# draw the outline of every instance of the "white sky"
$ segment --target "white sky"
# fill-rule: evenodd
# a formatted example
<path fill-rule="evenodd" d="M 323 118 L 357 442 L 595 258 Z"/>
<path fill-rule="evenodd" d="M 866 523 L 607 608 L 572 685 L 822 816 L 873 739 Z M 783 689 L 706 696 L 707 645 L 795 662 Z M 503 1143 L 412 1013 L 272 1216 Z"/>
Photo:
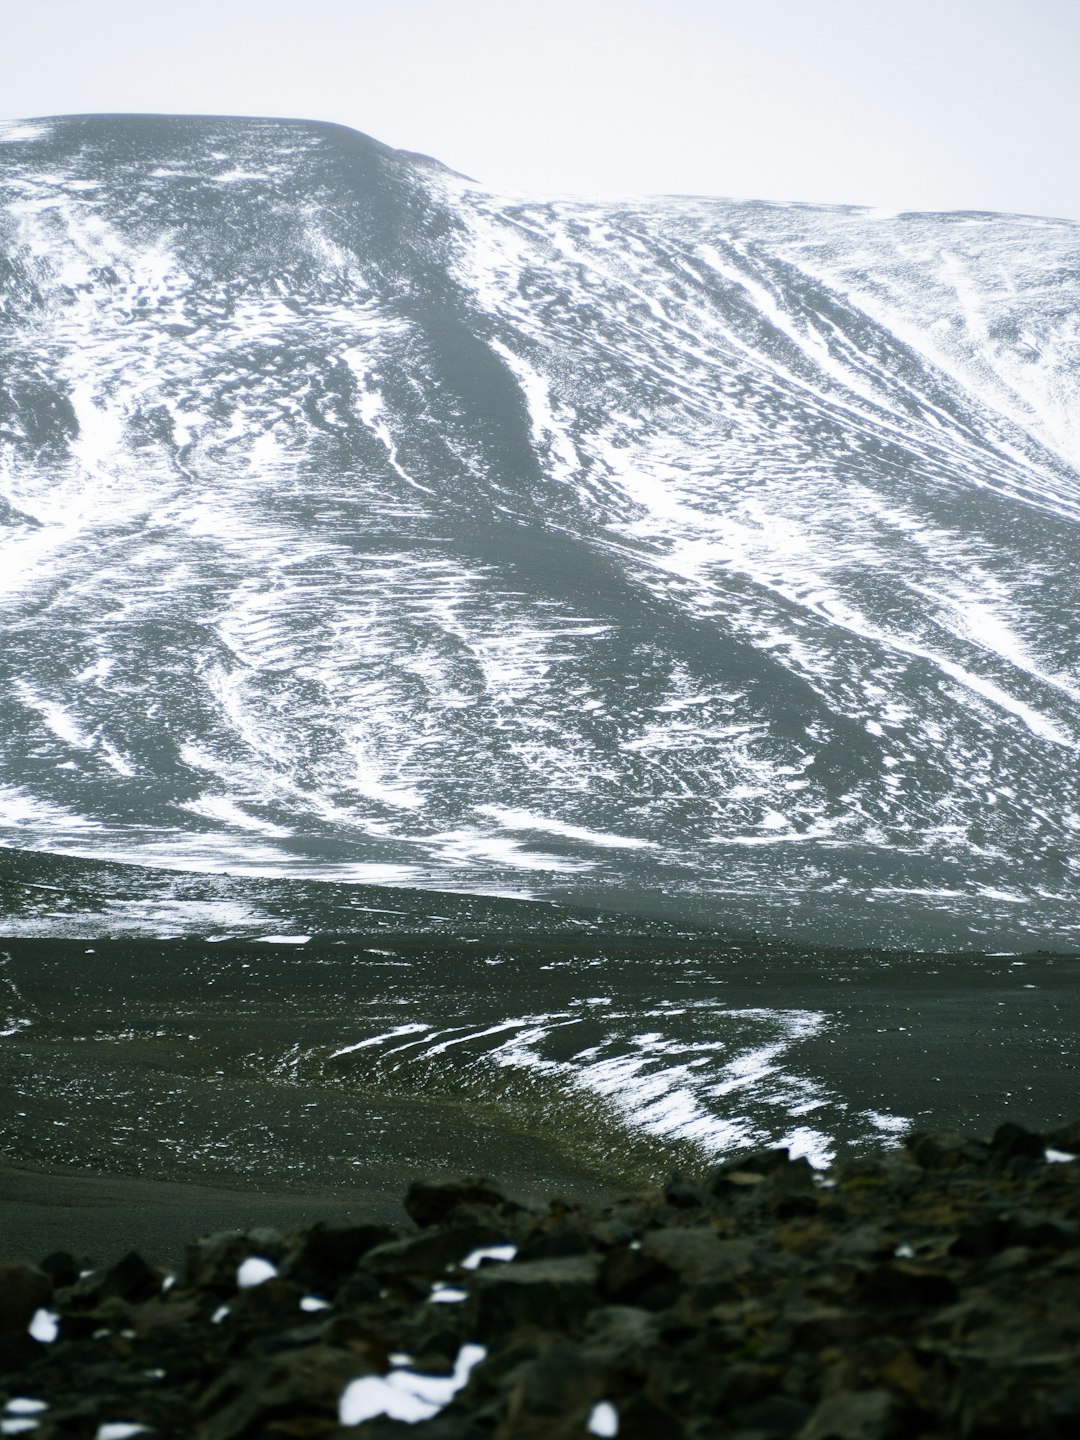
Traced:
<path fill-rule="evenodd" d="M 294 116 L 343 122 L 395 146 L 427 152 L 499 190 L 606 194 L 663 191 L 917 208 L 1010 210 L 1080 219 L 1080 0 L 628 0 L 0 0 L 1 114 L 10 116 L 126 111 Z"/>

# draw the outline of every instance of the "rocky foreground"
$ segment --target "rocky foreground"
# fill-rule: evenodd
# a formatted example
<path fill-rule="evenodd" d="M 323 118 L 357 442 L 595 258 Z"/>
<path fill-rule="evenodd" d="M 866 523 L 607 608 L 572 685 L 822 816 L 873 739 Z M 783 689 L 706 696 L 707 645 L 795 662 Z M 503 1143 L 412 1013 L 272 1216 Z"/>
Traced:
<path fill-rule="evenodd" d="M 69 1254 L 51 1254 L 39 1267 L 0 1266 L 0 1433 L 120 1440 L 143 1433 L 225 1440 L 247 1437 L 386 1437 L 417 1433 L 439 1440 L 620 1436 L 625 1440 L 884 1440 L 889 1437 L 1055 1440 L 1080 1435 L 1080 1160 L 1080 1123 L 1042 1137 L 1007 1123 L 986 1143 L 950 1134 L 913 1134 L 901 1150 L 849 1162 L 823 1175 L 781 1149 L 744 1156 L 697 1181 L 675 1176 L 667 1186 L 591 1211 L 554 1199 L 545 1212 L 518 1204 L 487 1179 L 413 1184 L 404 1203 L 413 1223 L 406 1231 L 377 1224 L 318 1225 L 293 1234 L 264 1231 L 215 1235 L 190 1245 L 184 1275 L 166 1276 L 133 1252 L 107 1269 L 83 1271 Z"/>

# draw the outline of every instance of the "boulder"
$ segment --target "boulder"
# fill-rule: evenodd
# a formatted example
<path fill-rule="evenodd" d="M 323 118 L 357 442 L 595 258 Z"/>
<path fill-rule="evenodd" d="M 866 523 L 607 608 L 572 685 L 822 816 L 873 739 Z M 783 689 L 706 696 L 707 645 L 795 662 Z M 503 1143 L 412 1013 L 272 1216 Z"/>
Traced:
<path fill-rule="evenodd" d="M 331 1293 L 352 1274 L 360 1260 L 376 1246 L 387 1244 L 397 1239 L 398 1233 L 393 1227 L 381 1224 L 319 1223 L 305 1231 L 283 1267 L 284 1273 L 319 1292 Z"/>
<path fill-rule="evenodd" d="M 251 1256 L 261 1256 L 275 1263 L 283 1257 L 286 1247 L 285 1237 L 277 1230 L 262 1228 L 248 1231 L 223 1232 L 198 1239 L 186 1248 L 186 1279 L 188 1284 L 220 1296 L 227 1296 L 237 1290 L 237 1268 Z"/>
<path fill-rule="evenodd" d="M 0 1263 L 0 1335 L 9 1336 L 24 1335 L 37 1309 L 49 1307 L 54 1293 L 53 1284 L 48 1275 L 33 1266 L 18 1262 Z"/>

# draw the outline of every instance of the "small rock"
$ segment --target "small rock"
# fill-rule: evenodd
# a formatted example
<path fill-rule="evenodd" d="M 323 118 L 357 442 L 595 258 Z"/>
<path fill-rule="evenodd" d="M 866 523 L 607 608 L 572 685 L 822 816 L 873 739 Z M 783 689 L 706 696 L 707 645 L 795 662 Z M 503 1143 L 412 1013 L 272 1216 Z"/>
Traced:
<path fill-rule="evenodd" d="M 131 1251 L 107 1270 L 100 1281 L 100 1292 L 103 1297 L 114 1296 L 130 1302 L 138 1302 L 161 1293 L 162 1272 L 148 1264 L 137 1251 Z"/>
<path fill-rule="evenodd" d="M 774 1147 L 744 1154 L 731 1162 L 722 1169 L 733 1169 L 765 1175 L 784 1170 L 792 1161 L 788 1147 Z"/>
<path fill-rule="evenodd" d="M 40 1263 L 39 1267 L 50 1279 L 55 1289 L 65 1288 L 75 1285 L 79 1278 L 81 1267 L 72 1254 L 66 1251 L 55 1251 L 46 1256 Z"/>
<path fill-rule="evenodd" d="M 865 1320 L 857 1311 L 827 1306 L 810 1306 L 789 1311 L 785 1316 L 785 1322 L 790 1328 L 790 1343 L 793 1349 L 802 1349 L 816 1352 L 830 1346 L 846 1346 L 856 1341 L 865 1331 Z"/>
<path fill-rule="evenodd" d="M 708 1191 L 700 1185 L 685 1178 L 679 1171 L 672 1174 L 664 1191 L 664 1197 L 667 1203 L 674 1208 L 685 1209 L 698 1208 L 705 1204 L 708 1197 Z"/>

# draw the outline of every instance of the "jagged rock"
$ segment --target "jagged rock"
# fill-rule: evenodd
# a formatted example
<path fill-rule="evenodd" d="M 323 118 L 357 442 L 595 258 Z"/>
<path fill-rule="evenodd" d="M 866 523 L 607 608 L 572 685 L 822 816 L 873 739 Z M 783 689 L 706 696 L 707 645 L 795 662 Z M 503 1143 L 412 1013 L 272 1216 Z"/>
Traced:
<path fill-rule="evenodd" d="M 90 1337 L 102 1330 L 117 1333 L 132 1326 L 132 1307 L 118 1296 L 102 1296 L 96 1277 L 88 1283 L 84 1280 L 71 1292 L 65 1316 L 63 1330 L 65 1337 L 75 1339 Z"/>
<path fill-rule="evenodd" d="M 160 1292 L 163 1276 L 161 1271 L 149 1265 L 137 1251 L 132 1251 L 106 1270 L 100 1281 L 100 1292 L 104 1297 L 113 1296 L 131 1302 L 147 1299 Z"/>
<path fill-rule="evenodd" d="M 905 1148 L 880 1155 L 866 1155 L 843 1158 L 837 1161 L 831 1172 L 831 1178 L 836 1182 L 831 1193 L 820 1191 L 818 1196 L 827 1211 L 833 1203 L 842 1207 L 861 1197 L 865 1199 L 885 1190 L 895 1198 L 917 1193 L 925 1183 L 923 1170 L 909 1149 Z"/>
<path fill-rule="evenodd" d="M 518 1260 L 522 1261 L 597 1253 L 619 1243 L 628 1243 L 633 1237 L 634 1231 L 619 1221 L 587 1214 L 578 1209 L 553 1204 L 551 1213 L 531 1220 L 519 1228 Z"/>
<path fill-rule="evenodd" d="M 814 1195 L 815 1191 L 816 1171 L 804 1155 L 789 1160 L 786 1165 L 774 1167 L 766 1176 L 766 1183 L 758 1193 L 758 1196 L 766 1195 L 777 1197 L 799 1193 Z"/>
<path fill-rule="evenodd" d="M 169 1299 L 164 1296 L 156 1296 L 135 1307 L 131 1313 L 131 1326 L 140 1337 L 170 1332 L 183 1332 L 198 1315 L 199 1307 L 194 1299 Z"/>
<path fill-rule="evenodd" d="M 713 1412 L 731 1413 L 742 1407 L 778 1393 L 783 1373 L 779 1367 L 749 1359 L 736 1358 L 721 1366 L 717 1366 L 712 1374 L 702 1366 L 701 1372 L 703 1389 Z"/>
<path fill-rule="evenodd" d="M 1012 1123 L 1005 1123 L 997 1128 L 990 1142 L 990 1147 L 995 1156 L 1006 1160 L 1019 1159 L 1039 1160 L 1043 1158 L 1047 1142 L 1041 1136 Z"/>
<path fill-rule="evenodd" d="M 737 1173 L 746 1173 L 764 1176 L 786 1168 L 791 1162 L 790 1150 L 786 1147 L 774 1147 L 772 1148 L 743 1153 L 717 1168 L 713 1173 L 714 1180 Z"/>
<path fill-rule="evenodd" d="M 284 1319 L 292 1320 L 301 1316 L 300 1304 L 306 1289 L 290 1279 L 279 1276 L 270 1279 L 262 1284 L 241 1290 L 230 1302 L 230 1324 L 234 1329 L 240 1322 L 265 1329 L 272 1324 L 278 1324 Z"/>
<path fill-rule="evenodd" d="M 778 1214 L 789 1215 L 812 1212 L 816 1207 L 814 1169 L 804 1157 L 792 1159 L 786 1148 L 754 1152 L 738 1161 L 715 1170 L 709 1179 L 708 1187 L 714 1197 L 731 1202 L 736 1201 L 775 1208 Z"/>
<path fill-rule="evenodd" d="M 1080 1154 L 1080 1120 L 1058 1128 L 1047 1134 L 1045 1138 L 1048 1146 L 1060 1152 L 1068 1154 Z"/>
<path fill-rule="evenodd" d="M 985 1216 L 962 1227 L 951 1247 L 951 1253 L 960 1256 L 987 1257 L 1013 1248 L 1063 1250 L 1080 1247 L 1080 1223 L 1061 1216 L 1041 1216 L 1027 1208 Z"/>
<path fill-rule="evenodd" d="M 1011 1228 L 1008 1218 L 998 1215 L 985 1215 L 963 1225 L 950 1246 L 950 1253 L 959 1256 L 984 1257 L 996 1254 L 1008 1245 Z"/>
<path fill-rule="evenodd" d="M 638 1233 L 638 1229 L 623 1219 L 616 1216 L 606 1216 L 599 1219 L 590 1219 L 586 1226 L 588 1235 L 602 1251 L 631 1243 Z"/>
<path fill-rule="evenodd" d="M 883 1258 L 892 1255 L 896 1247 L 895 1237 L 876 1223 L 866 1223 L 841 1233 L 833 1242 L 832 1250 L 834 1258 L 843 1261 L 860 1261 Z"/>
<path fill-rule="evenodd" d="M 340 1306 L 355 1307 L 373 1304 L 379 1300 L 381 1289 L 379 1282 L 374 1276 L 364 1271 L 356 1271 L 345 1283 L 334 1292 L 335 1303 Z"/>
<path fill-rule="evenodd" d="M 519 1248 L 518 1257 L 521 1261 L 560 1258 L 595 1253 L 600 1247 L 594 1236 L 579 1226 L 563 1223 L 531 1232 L 524 1240 Z"/>

